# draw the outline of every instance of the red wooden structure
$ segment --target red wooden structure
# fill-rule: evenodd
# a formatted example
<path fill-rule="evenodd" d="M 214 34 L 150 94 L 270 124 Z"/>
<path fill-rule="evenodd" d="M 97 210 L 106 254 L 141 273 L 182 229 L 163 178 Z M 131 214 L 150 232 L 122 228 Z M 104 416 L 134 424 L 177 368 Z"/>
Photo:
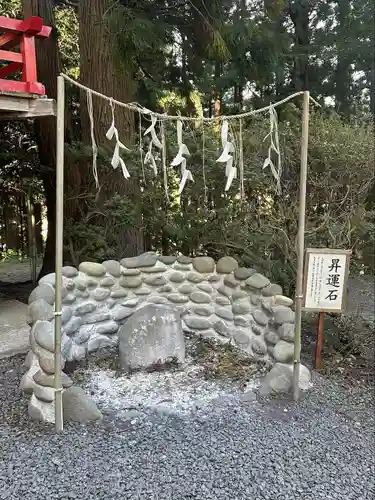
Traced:
<path fill-rule="evenodd" d="M 9 92 L 45 95 L 45 89 L 43 85 L 37 81 L 37 72 L 35 46 L 35 38 L 48 38 L 53 28 L 43 25 L 43 20 L 39 17 L 33 17 L 23 20 L 10 19 L 0 15 L 0 35 L 0 61 L 6 61 L 8 64 L 0 68 L 0 92 Z M 22 81 L 18 81 L 5 78 L 19 71 L 22 70 Z M 16 52 L 9 49 L 20 46 L 20 51 Z"/>

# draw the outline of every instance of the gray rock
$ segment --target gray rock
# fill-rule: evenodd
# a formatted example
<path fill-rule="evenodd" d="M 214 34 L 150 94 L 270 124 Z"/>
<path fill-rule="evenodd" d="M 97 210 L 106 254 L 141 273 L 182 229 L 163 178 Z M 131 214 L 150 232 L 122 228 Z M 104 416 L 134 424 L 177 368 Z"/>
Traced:
<path fill-rule="evenodd" d="M 295 325 L 292 323 L 285 323 L 279 327 L 277 331 L 277 332 L 281 339 L 286 341 L 289 342 L 294 343 L 295 339 Z"/>
<path fill-rule="evenodd" d="M 251 326 L 252 322 L 251 317 L 249 316 L 236 316 L 234 319 L 234 324 L 237 326 L 246 327 L 244 328 Z"/>
<path fill-rule="evenodd" d="M 188 281 L 189 281 L 193 283 L 201 283 L 204 279 L 205 278 L 201 275 L 194 272 L 190 272 L 187 276 Z"/>
<path fill-rule="evenodd" d="M 277 333 L 273 330 L 269 330 L 267 331 L 266 331 L 264 336 L 266 341 L 271 344 L 274 345 L 275 345 L 279 342 L 280 338 Z"/>
<path fill-rule="evenodd" d="M 37 421 L 48 423 L 55 423 L 55 413 L 53 404 L 44 402 L 36 398 L 33 394 L 28 405 L 28 414 L 31 419 Z"/>
<path fill-rule="evenodd" d="M 229 275 L 224 277 L 224 285 L 229 287 L 232 288 L 236 288 L 238 284 L 237 280 L 235 278 L 232 274 Z"/>
<path fill-rule="evenodd" d="M 142 287 L 138 289 L 134 289 L 134 294 L 138 296 L 146 296 L 150 294 L 151 292 L 152 291 L 148 288 L 146 287 Z"/>
<path fill-rule="evenodd" d="M 182 255 L 177 257 L 177 262 L 181 264 L 191 264 L 193 261 L 194 260 L 190 257 L 184 256 Z"/>
<path fill-rule="evenodd" d="M 264 396 L 282 393 L 286 393 L 290 391 L 292 387 L 293 375 L 293 364 L 276 363 L 273 367 L 267 374 L 264 379 L 259 390 L 259 395 Z M 308 390 L 311 380 L 311 375 L 309 371 L 305 366 L 301 365 L 300 369 L 299 388 L 304 391 Z"/>
<path fill-rule="evenodd" d="M 194 316 L 185 316 L 184 319 L 186 326 L 195 330 L 203 330 L 210 329 L 212 326 L 212 322 L 208 319 L 204 317 Z"/>
<path fill-rule="evenodd" d="M 165 271 L 169 268 L 160 262 L 158 262 L 155 266 L 151 267 L 141 267 L 139 268 L 142 273 L 151 274 L 161 274 L 165 272 Z"/>
<path fill-rule="evenodd" d="M 61 350 L 62 355 L 66 360 L 69 356 L 69 354 L 71 350 L 73 343 L 72 339 L 65 334 L 62 335 Z"/>
<path fill-rule="evenodd" d="M 157 304 L 168 304 L 169 302 L 167 298 L 166 297 L 158 296 L 151 296 L 147 298 L 147 302 Z"/>
<path fill-rule="evenodd" d="M 220 274 L 229 274 L 234 271 L 239 267 L 238 263 L 234 258 L 229 256 L 225 256 L 218 261 L 216 267 L 216 272 Z"/>
<path fill-rule="evenodd" d="M 215 307 L 215 314 L 219 317 L 226 320 L 233 321 L 234 317 L 233 313 L 229 308 L 221 307 Z"/>
<path fill-rule="evenodd" d="M 218 296 L 216 299 L 216 303 L 222 306 L 228 305 L 232 304 L 231 303 L 230 299 L 224 296 L 225 297 Z"/>
<path fill-rule="evenodd" d="M 119 326 L 114 320 L 106 322 L 102 322 L 96 325 L 96 333 L 100 335 L 111 335 L 117 333 Z"/>
<path fill-rule="evenodd" d="M 262 303 L 262 299 L 261 295 L 257 294 L 251 294 L 250 298 L 251 302 L 254 306 L 260 306 Z"/>
<path fill-rule="evenodd" d="M 157 291 L 159 293 L 170 293 L 174 291 L 174 288 L 170 285 L 165 285 L 165 286 L 158 288 Z"/>
<path fill-rule="evenodd" d="M 55 381 L 54 375 L 49 375 L 40 370 L 34 374 L 33 378 L 36 383 L 41 386 L 54 388 L 54 379 Z M 72 386 L 73 382 L 68 375 L 66 375 L 63 371 L 61 374 L 61 379 L 62 385 L 64 388 L 68 388 Z"/>
<path fill-rule="evenodd" d="M 190 296 L 191 301 L 195 303 L 202 304 L 207 303 L 207 304 L 211 302 L 211 297 L 210 295 L 203 292 L 200 292 L 196 291 L 198 292 L 193 292 Z"/>
<path fill-rule="evenodd" d="M 39 285 L 44 284 L 49 284 L 54 287 L 55 287 L 56 278 L 55 273 L 51 273 L 42 277 L 39 281 Z"/>
<path fill-rule="evenodd" d="M 72 293 L 68 293 L 62 300 L 62 304 L 69 304 L 67 305 L 73 304 L 76 300 L 76 295 Z"/>
<path fill-rule="evenodd" d="M 67 361 L 81 361 L 85 359 L 87 355 L 87 348 L 86 344 L 82 344 L 78 345 L 79 344 L 72 343 L 71 348 L 67 357 Z"/>
<path fill-rule="evenodd" d="M 184 295 L 183 295 L 176 293 L 172 293 L 167 296 L 168 300 L 174 303 L 180 304 L 181 303 L 186 303 L 190 300 Z"/>
<path fill-rule="evenodd" d="M 294 346 L 292 343 L 284 341 L 285 340 L 280 340 L 275 346 L 273 353 L 273 355 L 276 361 L 282 363 L 288 363 L 292 361 L 293 361 L 294 353 Z"/>
<path fill-rule="evenodd" d="M 164 363 L 171 359 L 175 359 L 179 362 L 184 362 L 185 358 L 185 345 L 180 316 L 178 312 L 170 307 L 162 305 L 149 304 L 137 310 L 133 314 L 120 329 L 118 334 L 119 340 L 120 363 L 123 369 L 129 370 L 149 367 L 157 363 Z"/>
<path fill-rule="evenodd" d="M 74 312 L 75 315 L 77 316 L 81 316 L 86 314 L 91 313 L 97 309 L 97 305 L 95 303 L 91 302 L 85 302 L 87 303 L 79 304 L 81 305 L 75 307 Z"/>
<path fill-rule="evenodd" d="M 119 284 L 121 287 L 128 288 L 132 289 L 140 287 L 142 284 L 142 279 L 139 277 L 128 277 L 122 276 L 119 281 Z"/>
<path fill-rule="evenodd" d="M 196 257 L 193 261 L 193 266 L 196 271 L 203 274 L 210 273 L 214 272 L 215 268 L 215 261 L 210 257 Z"/>
<path fill-rule="evenodd" d="M 153 254 L 144 254 L 139 256 L 130 258 L 125 258 L 120 261 L 121 265 L 125 268 L 129 268 L 130 269 L 135 268 L 146 267 L 150 267 L 155 265 L 158 259 L 157 255 Z"/>
<path fill-rule="evenodd" d="M 241 267 L 234 271 L 234 275 L 236 279 L 243 281 L 247 279 L 257 272 L 254 269 Z"/>
<path fill-rule="evenodd" d="M 194 291 L 194 287 L 192 285 L 188 284 L 182 284 L 178 289 L 179 293 L 187 295 L 189 295 Z"/>
<path fill-rule="evenodd" d="M 114 260 L 108 260 L 102 263 L 107 273 L 117 278 L 120 277 L 121 273 L 121 266 L 119 262 Z"/>
<path fill-rule="evenodd" d="M 223 277 L 217 274 L 212 274 L 214 275 L 209 276 L 207 279 L 208 282 L 212 283 L 216 283 L 220 281 L 221 281 L 222 278 Z"/>
<path fill-rule="evenodd" d="M 186 280 L 185 274 L 181 272 L 175 271 L 169 275 L 169 280 L 175 283 L 181 283 Z"/>
<path fill-rule="evenodd" d="M 89 292 L 85 290 L 86 291 L 76 290 L 75 292 L 76 298 L 83 298 L 85 299 L 90 297 L 90 296 Z"/>
<path fill-rule="evenodd" d="M 248 298 L 249 296 L 249 295 L 246 291 L 242 290 L 235 290 L 232 295 L 232 301 L 236 301 L 241 299 Z"/>
<path fill-rule="evenodd" d="M 270 280 L 261 274 L 257 273 L 255 273 L 245 281 L 246 285 L 251 288 L 259 290 L 264 288 L 265 287 L 270 284 Z"/>
<path fill-rule="evenodd" d="M 167 282 L 166 278 L 163 276 L 154 276 L 150 275 L 152 276 L 148 276 L 144 279 L 144 283 L 147 285 L 151 286 L 155 286 L 159 287 L 165 285 Z"/>
<path fill-rule="evenodd" d="M 53 402 L 55 398 L 55 391 L 52 387 L 47 387 L 35 384 L 34 389 L 34 394 L 37 399 L 44 402 L 49 403 Z"/>
<path fill-rule="evenodd" d="M 193 312 L 198 315 L 201 316 L 208 317 L 212 315 L 213 314 L 213 310 L 211 307 L 207 306 L 198 306 L 193 308 Z"/>
<path fill-rule="evenodd" d="M 96 277 L 100 278 L 106 274 L 106 270 L 104 266 L 102 264 L 91 262 L 84 262 L 79 265 L 79 271 L 88 275 L 89 276 Z"/>
<path fill-rule="evenodd" d="M 78 276 L 78 271 L 75 267 L 71 266 L 64 266 L 62 269 L 62 275 L 68 278 L 73 278 L 77 276 Z"/>
<path fill-rule="evenodd" d="M 238 345 L 247 347 L 250 343 L 250 338 L 248 334 L 243 331 L 239 331 L 241 332 L 236 332 L 233 336 L 233 338 Z"/>
<path fill-rule="evenodd" d="M 251 312 L 251 306 L 249 301 L 241 300 L 242 301 L 237 301 L 233 303 L 232 307 L 232 311 L 234 315 L 245 315 Z"/>
<path fill-rule="evenodd" d="M 52 323 L 48 321 L 37 321 L 33 326 L 31 332 L 35 339 L 38 345 L 49 351 L 53 353 L 55 349 L 54 332 L 54 327 Z"/>
<path fill-rule="evenodd" d="M 76 278 L 75 280 L 76 288 L 82 292 L 86 290 L 87 286 L 87 279 L 80 276 L 81 277 Z"/>
<path fill-rule="evenodd" d="M 251 340 L 250 345 L 252 349 L 256 354 L 263 355 L 267 353 L 267 346 L 265 342 L 259 337 L 253 337 Z"/>
<path fill-rule="evenodd" d="M 87 345 L 87 349 L 88 353 L 94 352 L 100 349 L 111 347 L 115 345 L 115 340 L 113 337 L 111 338 L 104 335 L 99 335 L 95 333 L 96 334 L 92 335 L 88 341 Z"/>
<path fill-rule="evenodd" d="M 100 287 L 105 287 L 103 288 L 110 287 L 111 287 L 115 285 L 116 284 L 116 280 L 113 277 L 109 276 L 104 278 L 100 282 Z"/>
<path fill-rule="evenodd" d="M 261 291 L 264 296 L 269 297 L 277 295 L 282 295 L 283 291 L 281 286 L 277 284 L 270 284 L 265 287 Z"/>
<path fill-rule="evenodd" d="M 138 276 L 142 273 L 141 272 L 138 268 L 131 269 L 128 269 L 122 268 L 121 271 L 121 275 L 127 277 Z"/>
<path fill-rule="evenodd" d="M 214 330 L 221 335 L 228 337 L 230 334 L 230 329 L 226 323 L 222 320 L 218 320 L 220 321 L 215 322 L 213 326 Z"/>
<path fill-rule="evenodd" d="M 127 307 L 120 305 L 121 306 L 116 306 L 112 311 L 112 318 L 116 321 L 121 321 L 128 317 L 133 313 L 133 309 L 129 307 Z"/>
<path fill-rule="evenodd" d="M 275 303 L 274 301 L 274 297 L 262 297 L 260 301 L 262 308 L 269 314 L 273 315 Z"/>
<path fill-rule="evenodd" d="M 206 283 L 202 283 L 197 285 L 197 288 L 202 291 L 209 294 L 213 294 L 214 292 L 214 288 Z"/>
<path fill-rule="evenodd" d="M 79 317 L 72 317 L 63 327 L 62 329 L 63 333 L 64 333 L 69 336 L 73 335 L 82 325 L 83 324 L 83 320 Z M 86 322 L 86 317 L 85 320 Z"/>
<path fill-rule="evenodd" d="M 266 326 L 268 323 L 268 319 L 266 315 L 260 310 L 256 310 L 252 312 L 254 319 L 258 324 L 262 326 Z"/>
<path fill-rule="evenodd" d="M 171 265 L 175 263 L 177 259 L 177 257 L 175 256 L 159 256 L 159 261 L 167 265 Z"/>
<path fill-rule="evenodd" d="M 191 271 L 192 267 L 192 264 L 180 264 L 176 262 L 173 266 L 173 269 L 185 272 L 187 272 Z"/>
<path fill-rule="evenodd" d="M 140 304 L 140 299 L 138 298 L 134 298 L 126 300 L 122 302 L 121 301 L 121 305 L 127 307 L 131 307 L 131 308 L 135 307 Z"/>
<path fill-rule="evenodd" d="M 252 331 L 257 335 L 262 335 L 264 332 L 264 327 L 262 327 L 254 323 L 252 325 Z"/>
<path fill-rule="evenodd" d="M 54 317 L 54 308 L 43 299 L 38 299 L 30 304 L 28 310 L 32 323 L 34 323 L 39 320 L 42 321 L 51 321 Z"/>
<path fill-rule="evenodd" d="M 79 345 L 84 344 L 90 339 L 90 337 L 96 333 L 96 325 L 92 324 L 90 325 L 84 325 L 80 327 L 78 331 L 74 334 L 74 342 Z"/>
<path fill-rule="evenodd" d="M 103 301 L 110 296 L 110 290 L 109 290 L 105 288 L 96 288 L 95 290 L 91 292 L 91 297 L 96 300 L 99 301 Z"/>
<path fill-rule="evenodd" d="M 276 295 L 275 298 L 275 304 L 277 305 L 289 307 L 293 305 L 294 301 L 290 298 L 282 295 Z"/>
<path fill-rule="evenodd" d="M 84 321 L 86 324 L 90 324 L 97 323 L 109 320 L 111 317 L 111 313 L 107 310 L 102 310 L 89 314 L 85 316 Z"/>
<path fill-rule="evenodd" d="M 37 357 L 40 367 L 45 373 L 50 374 L 54 374 L 55 370 L 55 359 L 54 354 L 44 349 L 38 345 L 36 345 L 33 350 Z M 65 359 L 62 359 L 61 364 L 61 368 L 63 368 L 65 363 Z"/>
<path fill-rule="evenodd" d="M 222 286 L 220 286 L 217 290 L 219 293 L 229 298 L 231 297 L 233 293 L 233 289 L 230 288 L 224 285 Z"/>
<path fill-rule="evenodd" d="M 62 398 L 63 406 L 63 412 L 64 420 L 82 423 L 86 423 L 102 419 L 102 415 L 93 400 L 79 387 L 72 386 L 63 392 Z"/>
<path fill-rule="evenodd" d="M 30 304 L 35 301 L 39 299 L 41 299 L 45 300 L 48 304 L 53 305 L 54 305 L 55 299 L 55 288 L 51 285 L 47 283 L 42 283 L 37 287 L 33 290 L 29 297 L 28 302 Z"/>
<path fill-rule="evenodd" d="M 276 306 L 274 309 L 274 320 L 275 324 L 280 325 L 284 323 L 294 323 L 295 317 L 295 313 L 290 308 L 283 306 Z"/>
<path fill-rule="evenodd" d="M 123 288 L 115 288 L 114 290 L 113 288 L 110 294 L 110 297 L 114 298 L 114 299 L 126 297 L 128 294 L 128 292 Z"/>

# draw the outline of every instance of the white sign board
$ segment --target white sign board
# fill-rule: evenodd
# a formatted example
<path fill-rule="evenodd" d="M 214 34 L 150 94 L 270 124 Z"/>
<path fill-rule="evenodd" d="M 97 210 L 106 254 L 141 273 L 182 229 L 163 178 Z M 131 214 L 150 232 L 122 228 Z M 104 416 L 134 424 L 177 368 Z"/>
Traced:
<path fill-rule="evenodd" d="M 342 312 L 345 307 L 347 288 L 347 281 L 349 269 L 349 262 L 351 251 L 345 250 L 321 249 L 306 249 L 305 261 L 304 284 L 304 310 L 323 312 Z"/>

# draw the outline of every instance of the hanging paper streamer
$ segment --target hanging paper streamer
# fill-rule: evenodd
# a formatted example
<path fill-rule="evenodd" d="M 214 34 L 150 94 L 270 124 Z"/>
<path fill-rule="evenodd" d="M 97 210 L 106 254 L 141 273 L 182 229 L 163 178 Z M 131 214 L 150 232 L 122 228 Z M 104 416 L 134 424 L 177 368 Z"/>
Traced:
<path fill-rule="evenodd" d="M 166 199 L 169 203 L 168 183 L 167 166 L 167 157 L 166 146 L 165 129 L 164 122 L 162 119 L 160 122 L 160 127 L 162 139 L 162 160 L 163 176 L 163 180 L 166 198 Z"/>
<path fill-rule="evenodd" d="M 239 120 L 239 159 L 240 181 L 240 195 L 242 202 L 244 199 L 244 166 L 243 145 L 243 125 L 241 117 Z"/>
<path fill-rule="evenodd" d="M 112 159 L 111 164 L 114 169 L 117 169 L 119 165 L 121 166 L 123 175 L 125 179 L 129 179 L 130 175 L 124 161 L 123 160 L 120 155 L 120 149 L 128 151 L 130 150 L 119 140 L 119 134 L 117 129 L 115 125 L 115 109 L 113 101 L 110 101 L 110 103 L 112 114 L 112 123 L 109 129 L 106 134 L 107 139 L 111 141 L 115 136 L 116 141 L 114 153 Z"/>
<path fill-rule="evenodd" d="M 234 167 L 233 164 L 234 159 L 232 155 L 235 151 L 232 142 L 228 141 L 228 136 L 229 124 L 227 120 L 224 120 L 222 124 L 221 133 L 221 139 L 223 150 L 222 155 L 215 161 L 222 163 L 226 163 L 226 174 L 227 180 L 225 188 L 225 191 L 228 191 L 231 186 L 233 179 L 237 177 L 237 168 Z"/>
<path fill-rule="evenodd" d="M 191 171 L 186 168 L 186 160 L 185 156 L 189 156 L 190 153 L 187 147 L 182 141 L 182 121 L 178 119 L 177 124 L 177 140 L 179 147 L 178 153 L 171 163 L 171 166 L 176 166 L 181 165 L 181 178 L 179 188 L 179 194 L 181 194 L 185 186 L 187 180 L 194 181 Z"/>
<path fill-rule="evenodd" d="M 153 154 L 153 146 L 157 147 L 158 149 L 162 149 L 162 145 L 156 134 L 155 127 L 157 120 L 156 116 L 151 115 L 151 124 L 144 133 L 144 136 L 148 135 L 152 136 L 150 141 L 148 150 L 145 156 L 144 163 L 150 165 L 154 172 L 155 176 L 158 174 L 156 162 Z"/>
<path fill-rule="evenodd" d="M 94 128 L 93 105 L 92 98 L 92 94 L 91 90 L 87 92 L 87 105 L 90 122 L 90 128 L 92 144 L 92 148 L 93 156 L 92 160 L 93 170 L 93 174 L 95 181 L 96 187 L 99 188 L 99 181 L 97 169 L 97 162 L 98 150 L 95 138 Z"/>
<path fill-rule="evenodd" d="M 279 144 L 278 127 L 278 119 L 277 114 L 275 109 L 272 105 L 269 107 L 270 123 L 270 131 L 267 135 L 264 140 L 270 137 L 270 146 L 268 149 L 268 156 L 265 160 L 263 166 L 263 170 L 269 166 L 274 177 L 276 181 L 276 187 L 279 194 L 281 193 L 281 185 L 280 181 L 281 173 L 281 157 Z M 276 153 L 277 161 L 277 165 L 276 168 L 272 159 L 272 152 Z"/>

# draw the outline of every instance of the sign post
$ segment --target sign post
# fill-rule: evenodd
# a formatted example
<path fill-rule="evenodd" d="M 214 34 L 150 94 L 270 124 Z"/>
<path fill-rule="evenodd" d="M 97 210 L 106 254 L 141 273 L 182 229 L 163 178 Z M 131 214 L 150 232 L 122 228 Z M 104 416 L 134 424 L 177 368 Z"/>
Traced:
<path fill-rule="evenodd" d="M 324 342 L 324 312 L 341 313 L 345 310 L 347 295 L 347 284 L 349 272 L 349 267 L 351 251 L 338 249 L 310 249 L 305 250 L 305 264 L 303 294 L 304 298 L 303 303 L 303 310 L 319 313 L 317 338 L 315 352 L 315 368 L 320 369 L 321 365 L 321 353 Z"/>

